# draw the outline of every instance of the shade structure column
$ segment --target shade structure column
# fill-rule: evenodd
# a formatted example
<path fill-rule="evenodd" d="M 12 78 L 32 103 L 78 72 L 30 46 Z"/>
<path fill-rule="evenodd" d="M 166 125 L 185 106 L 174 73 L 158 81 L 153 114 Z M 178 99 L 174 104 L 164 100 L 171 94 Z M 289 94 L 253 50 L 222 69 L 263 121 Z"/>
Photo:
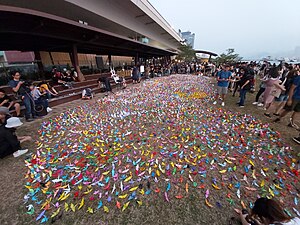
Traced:
<path fill-rule="evenodd" d="M 72 64 L 76 71 L 77 72 L 79 81 L 84 81 L 85 79 L 80 69 L 78 57 L 77 47 L 74 43 L 72 46 L 71 52 L 69 53 Z"/>
<path fill-rule="evenodd" d="M 45 77 L 44 71 L 44 67 L 42 61 L 41 56 L 39 51 L 34 51 L 35 61 L 37 64 L 39 72 L 39 75 L 41 75 L 41 78 L 44 79 Z"/>
<path fill-rule="evenodd" d="M 140 54 L 136 53 L 135 60 L 135 65 L 136 67 L 139 63 L 139 55 Z"/>

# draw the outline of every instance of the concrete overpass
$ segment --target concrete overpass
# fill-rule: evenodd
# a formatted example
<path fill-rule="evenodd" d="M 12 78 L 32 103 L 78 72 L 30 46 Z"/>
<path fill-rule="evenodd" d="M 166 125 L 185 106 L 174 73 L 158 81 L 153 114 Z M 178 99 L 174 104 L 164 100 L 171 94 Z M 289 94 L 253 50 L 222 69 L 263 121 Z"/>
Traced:
<path fill-rule="evenodd" d="M 182 39 L 172 28 L 147 0 L 91 0 L 87 1 L 77 0 L 32 0 L 28 1 L 20 0 L 0 0 L 0 21 L 1 25 L 0 36 L 0 50 L 21 50 L 70 51 L 76 44 L 78 52 L 84 53 L 111 54 L 134 56 L 138 54 L 141 56 L 157 56 L 172 55 L 176 54 L 181 43 Z"/>
<path fill-rule="evenodd" d="M 147 58 L 169 56 L 174 55 L 178 52 L 178 48 L 182 43 L 182 39 L 147 0 L 90 0 L 86 1 L 80 0 L 32 0 L 28 1 L 20 0 L 0 0 L 0 50 L 36 51 L 36 61 L 41 61 L 39 51 L 56 52 L 69 52 L 72 63 L 76 69 L 81 80 L 84 80 L 79 68 L 78 57 L 78 53 L 89 53 L 103 55 L 132 56 L 136 58 L 136 63 L 138 58 Z M 42 68 L 41 64 L 38 68 Z"/>

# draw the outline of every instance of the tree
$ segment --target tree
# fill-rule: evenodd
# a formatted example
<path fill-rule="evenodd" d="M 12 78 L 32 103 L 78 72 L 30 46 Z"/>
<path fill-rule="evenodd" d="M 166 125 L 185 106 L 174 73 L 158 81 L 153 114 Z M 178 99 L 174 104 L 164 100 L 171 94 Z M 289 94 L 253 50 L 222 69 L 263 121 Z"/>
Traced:
<path fill-rule="evenodd" d="M 236 54 L 234 49 L 229 48 L 229 49 L 225 50 L 227 51 L 227 53 L 223 53 L 215 59 L 216 63 L 220 65 L 221 64 L 229 64 L 238 62 L 242 60 L 242 57 L 239 56 L 239 54 Z"/>
<path fill-rule="evenodd" d="M 193 61 L 196 57 L 196 53 L 194 49 L 189 45 L 181 45 L 183 46 L 179 47 L 180 52 L 177 56 L 176 58 L 179 60 L 183 60 L 187 62 L 189 62 Z"/>

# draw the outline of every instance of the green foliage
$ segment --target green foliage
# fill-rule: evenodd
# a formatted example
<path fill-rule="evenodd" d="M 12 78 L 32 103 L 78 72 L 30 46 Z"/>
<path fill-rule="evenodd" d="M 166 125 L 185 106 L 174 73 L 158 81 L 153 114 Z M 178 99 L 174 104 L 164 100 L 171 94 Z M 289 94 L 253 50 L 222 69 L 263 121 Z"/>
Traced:
<path fill-rule="evenodd" d="M 229 64 L 238 62 L 242 60 L 242 57 L 239 56 L 239 54 L 236 54 L 234 49 L 230 49 L 232 48 L 226 50 L 227 52 L 228 53 L 223 53 L 215 59 L 215 61 L 218 65 L 223 64 Z"/>
<path fill-rule="evenodd" d="M 183 60 L 187 62 L 192 62 L 196 57 L 196 53 L 195 51 L 191 46 L 187 45 L 181 45 L 183 46 L 179 47 L 180 52 L 177 56 L 176 58 L 179 60 Z"/>

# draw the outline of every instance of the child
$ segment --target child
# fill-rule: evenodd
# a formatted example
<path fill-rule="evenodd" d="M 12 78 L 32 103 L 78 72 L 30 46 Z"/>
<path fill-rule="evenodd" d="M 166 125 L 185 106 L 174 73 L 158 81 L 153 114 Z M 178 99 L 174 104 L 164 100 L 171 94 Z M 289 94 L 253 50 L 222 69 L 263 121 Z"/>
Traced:
<path fill-rule="evenodd" d="M 40 92 L 37 87 L 32 84 L 30 86 L 31 93 L 31 97 L 33 98 L 35 104 L 37 105 L 41 105 L 46 109 L 47 113 L 51 112 L 52 110 L 48 105 L 48 100 L 42 97 L 43 96 Z"/>

